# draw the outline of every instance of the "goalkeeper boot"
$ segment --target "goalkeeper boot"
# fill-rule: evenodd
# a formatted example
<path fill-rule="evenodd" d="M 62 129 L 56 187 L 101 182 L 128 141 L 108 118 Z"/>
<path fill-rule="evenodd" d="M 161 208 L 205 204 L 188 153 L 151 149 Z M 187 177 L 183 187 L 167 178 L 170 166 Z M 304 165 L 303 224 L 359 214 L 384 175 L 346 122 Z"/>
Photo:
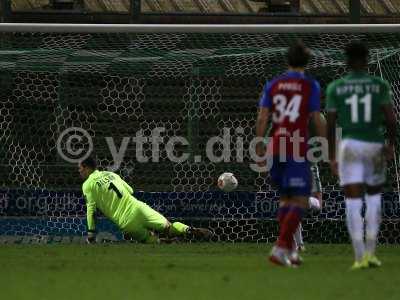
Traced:
<path fill-rule="evenodd" d="M 167 237 L 163 238 L 159 238 L 160 243 L 163 244 L 169 244 L 178 243 L 180 242 L 178 238 L 179 237 L 174 237 L 168 238 L 170 237 Z"/>
<path fill-rule="evenodd" d="M 287 267 L 291 267 L 293 266 L 289 258 L 287 253 L 288 251 L 279 247 L 275 246 L 274 246 L 269 257 L 269 261 L 275 265 L 280 266 Z"/>
<path fill-rule="evenodd" d="M 366 254 L 364 257 L 364 259 L 368 262 L 368 266 L 372 268 L 376 268 L 381 267 L 382 264 L 380 260 L 374 255 L 370 254 Z"/>
<path fill-rule="evenodd" d="M 207 240 L 211 239 L 214 235 L 214 233 L 210 230 L 206 228 L 203 228 L 189 227 L 187 231 L 188 234 L 191 235 L 196 239 L 202 239 Z"/>

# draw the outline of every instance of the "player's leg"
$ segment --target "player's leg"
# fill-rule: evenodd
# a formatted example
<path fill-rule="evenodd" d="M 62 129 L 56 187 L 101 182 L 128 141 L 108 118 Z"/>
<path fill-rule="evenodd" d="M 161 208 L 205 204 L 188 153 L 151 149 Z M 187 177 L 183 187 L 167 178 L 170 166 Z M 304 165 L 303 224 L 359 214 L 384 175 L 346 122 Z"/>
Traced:
<path fill-rule="evenodd" d="M 364 224 L 362 216 L 362 205 L 363 207 L 362 199 L 364 191 L 364 184 L 350 184 L 345 186 L 344 187 L 345 198 L 346 208 L 346 221 L 349 234 L 351 238 L 354 251 L 354 255 L 355 261 L 352 269 L 359 269 L 363 268 L 368 267 L 368 263 L 365 260 L 365 254 L 364 231 Z"/>
<path fill-rule="evenodd" d="M 314 164 L 311 167 L 311 181 L 312 179 L 311 195 L 309 198 L 309 208 L 312 209 L 317 210 L 321 210 L 322 206 L 322 186 L 319 171 L 318 165 Z"/>
<path fill-rule="evenodd" d="M 291 263 L 289 257 L 290 252 L 289 247 L 283 244 L 287 242 L 285 242 L 282 231 L 284 226 L 284 221 L 290 209 L 288 201 L 288 197 L 283 193 L 286 191 L 279 189 L 280 195 L 280 206 L 278 210 L 277 218 L 279 226 L 279 235 L 277 240 L 274 246 L 271 251 L 269 259 L 273 264 L 284 266 L 291 266 Z"/>
<path fill-rule="evenodd" d="M 138 201 L 138 207 L 143 215 L 144 225 L 147 229 L 152 230 L 159 232 L 163 232 L 170 236 L 177 236 L 186 234 L 188 230 L 189 226 L 179 222 L 171 223 L 161 214 L 143 202 Z"/>
<path fill-rule="evenodd" d="M 365 250 L 367 259 L 371 267 L 379 267 L 381 263 L 376 256 L 375 252 L 381 220 L 381 194 L 384 182 L 386 181 L 386 165 L 383 153 L 383 147 L 378 144 L 371 143 L 370 148 L 368 152 L 371 154 L 367 160 L 366 173 L 366 179 L 367 185 L 365 198 L 366 204 L 366 211 L 365 215 L 366 225 L 366 231 Z"/>
<path fill-rule="evenodd" d="M 276 167 L 271 169 L 271 174 L 273 178 L 274 182 L 278 183 L 279 189 L 281 195 L 281 205 L 278 214 L 278 219 L 280 228 L 279 235 L 277 242 L 271 253 L 270 260 L 274 263 L 278 263 L 282 265 L 290 265 L 293 263 L 299 263 L 299 258 L 290 262 L 291 258 L 297 257 L 297 252 L 294 248 L 294 243 L 293 236 L 301 221 L 304 211 L 308 206 L 308 199 L 311 189 L 310 182 L 311 176 L 308 162 L 299 163 L 289 159 L 287 163 L 276 163 Z M 290 264 L 286 263 L 289 259 Z"/>
<path fill-rule="evenodd" d="M 365 250 L 366 256 L 370 266 L 373 267 L 377 267 L 381 266 L 381 262 L 377 258 L 375 254 L 376 247 L 377 243 L 377 239 L 379 231 L 381 220 L 381 186 L 367 187 L 367 192 L 365 196 L 366 206 L 365 218 L 366 224 L 366 229 Z"/>
<path fill-rule="evenodd" d="M 364 191 L 364 166 L 362 156 L 359 152 L 363 150 L 356 140 L 344 140 L 340 143 L 339 150 L 339 157 L 338 161 L 340 184 L 344 189 L 346 209 L 346 222 L 349 234 L 351 238 L 354 251 L 355 261 L 353 268 L 356 269 L 366 267 L 363 258 L 365 250 L 364 239 L 364 226 L 362 216 L 362 199 Z"/>
<path fill-rule="evenodd" d="M 212 236 L 212 232 L 205 228 L 198 228 L 192 227 L 180 222 L 175 222 L 171 223 L 161 214 L 146 204 L 138 200 L 138 204 L 142 213 L 144 217 L 144 225 L 147 229 L 165 233 L 167 236 L 172 237 L 190 235 L 196 238 L 209 238 Z"/>
<path fill-rule="evenodd" d="M 135 209 L 131 217 L 131 221 L 121 230 L 123 230 L 125 239 L 133 239 L 139 242 L 152 244 L 156 243 L 160 243 L 160 239 L 153 231 L 163 232 L 172 228 L 176 228 L 175 230 L 178 232 L 182 232 L 183 235 L 187 230 L 187 226 L 183 224 L 179 223 L 175 224 L 172 226 L 165 217 L 160 214 L 144 203 L 140 201 L 136 200 L 135 204 Z"/>
<path fill-rule="evenodd" d="M 206 228 L 202 228 L 189 226 L 180 222 L 172 222 L 174 223 L 169 223 L 169 228 L 168 226 L 165 230 L 168 236 L 181 236 L 183 235 L 190 236 L 196 239 L 208 239 L 212 237 L 213 235 L 212 231 Z"/>
<path fill-rule="evenodd" d="M 270 171 L 271 178 L 273 183 L 278 190 L 280 197 L 280 205 L 277 214 L 277 219 L 279 227 L 279 235 L 277 241 L 271 251 L 269 258 L 271 262 L 277 265 L 286 266 L 291 266 L 291 263 L 289 259 L 289 249 L 283 247 L 277 244 L 281 237 L 281 231 L 283 227 L 283 222 L 286 216 L 289 211 L 288 198 L 286 194 L 286 191 L 283 187 L 283 174 L 285 170 L 286 166 L 286 162 L 280 162 L 279 157 L 274 157 L 272 167 Z"/>
<path fill-rule="evenodd" d="M 289 249 L 289 258 L 292 264 L 298 265 L 303 261 L 298 254 L 298 250 L 297 245 L 293 238 L 293 236 L 298 229 L 301 225 L 301 221 L 303 217 L 304 213 L 308 207 L 308 196 L 289 196 L 288 206 L 289 210 L 282 223 L 279 239 L 277 245 L 282 246 Z"/>
<path fill-rule="evenodd" d="M 141 243 L 152 244 L 159 244 L 160 240 L 158 236 L 153 233 L 153 232 L 144 227 L 143 226 L 143 222 L 141 222 L 138 218 L 134 218 L 123 230 L 125 240 L 134 240 Z"/>
<path fill-rule="evenodd" d="M 297 250 L 302 252 L 305 251 L 305 247 L 302 232 L 302 224 L 300 223 L 293 237 L 294 237 L 294 244 L 295 242 L 294 248 L 298 249 Z"/>
<path fill-rule="evenodd" d="M 308 200 L 308 208 L 314 210 L 320 210 L 322 206 L 322 187 L 319 172 L 318 166 L 316 164 L 312 164 L 310 169 L 311 171 L 311 195 Z M 302 224 L 300 224 L 296 231 L 294 235 L 295 247 L 300 251 L 305 251 L 305 249 L 302 232 Z"/>

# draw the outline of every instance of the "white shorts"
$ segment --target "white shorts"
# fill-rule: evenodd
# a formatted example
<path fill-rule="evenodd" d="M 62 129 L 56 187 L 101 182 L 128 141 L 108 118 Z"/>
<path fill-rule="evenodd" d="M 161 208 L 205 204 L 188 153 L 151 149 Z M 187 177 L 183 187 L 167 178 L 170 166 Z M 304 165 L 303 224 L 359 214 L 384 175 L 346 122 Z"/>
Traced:
<path fill-rule="evenodd" d="M 368 142 L 351 139 L 344 139 L 339 143 L 338 162 L 340 185 L 343 186 L 358 183 L 363 183 L 369 186 L 377 186 L 383 184 L 386 179 L 386 163 L 383 151 L 383 144 L 381 143 Z"/>

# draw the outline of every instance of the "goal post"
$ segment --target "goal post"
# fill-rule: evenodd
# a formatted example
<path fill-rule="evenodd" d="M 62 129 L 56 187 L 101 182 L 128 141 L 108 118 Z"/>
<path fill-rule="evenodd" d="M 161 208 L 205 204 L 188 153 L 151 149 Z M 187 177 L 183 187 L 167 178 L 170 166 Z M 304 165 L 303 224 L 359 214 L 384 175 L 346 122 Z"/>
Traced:
<path fill-rule="evenodd" d="M 277 234 L 275 216 L 278 205 L 278 195 L 268 176 L 254 171 L 251 147 L 254 131 L 258 98 L 265 82 L 286 69 L 285 50 L 289 43 L 300 38 L 313 50 L 313 57 L 307 72 L 319 80 L 324 91 L 329 82 L 345 74 L 346 68 L 342 49 L 351 40 L 358 39 L 368 44 L 371 50 L 369 72 L 390 81 L 392 87 L 397 118 L 400 113 L 400 25 L 98 25 L 76 24 L 0 24 L 0 203 L 0 240 L 6 242 L 36 242 L 81 241 L 85 231 L 85 208 L 77 166 L 78 159 L 93 150 L 96 154 L 101 168 L 116 171 L 134 187 L 136 196 L 172 219 L 179 219 L 191 224 L 211 227 L 216 231 L 216 241 L 244 241 L 273 242 Z M 327 164 L 320 164 L 325 206 L 320 214 L 309 214 L 304 221 L 305 240 L 311 242 L 334 243 L 348 241 L 345 224 L 343 195 Z M 396 230 L 400 224 L 398 160 L 389 163 L 388 182 L 383 199 L 383 222 L 380 241 L 387 243 L 400 242 L 400 236 Z M 216 188 L 217 176 L 227 171 L 234 172 L 239 181 L 238 190 L 227 195 Z M 122 237 L 110 223 L 100 217 L 99 229 L 107 238 L 118 239 Z"/>

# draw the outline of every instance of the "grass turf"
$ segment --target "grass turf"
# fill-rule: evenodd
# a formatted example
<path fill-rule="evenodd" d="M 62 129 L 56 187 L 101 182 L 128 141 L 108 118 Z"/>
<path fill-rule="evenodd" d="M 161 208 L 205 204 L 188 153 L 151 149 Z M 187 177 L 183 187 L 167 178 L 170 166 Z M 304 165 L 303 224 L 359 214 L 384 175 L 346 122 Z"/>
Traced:
<path fill-rule="evenodd" d="M 384 263 L 383 268 L 349 272 L 352 261 L 352 251 L 349 245 L 309 245 L 307 252 L 304 256 L 306 262 L 300 269 L 286 269 L 270 265 L 266 259 L 271 246 L 263 244 L 220 244 L 188 244 L 152 246 L 131 244 L 123 245 L 7 245 L 0 247 L 0 299 L 97 299 L 172 299 L 176 300 L 185 299 L 308 299 L 364 299 L 398 299 L 400 286 L 400 256 L 398 247 L 379 247 L 379 256 Z"/>

